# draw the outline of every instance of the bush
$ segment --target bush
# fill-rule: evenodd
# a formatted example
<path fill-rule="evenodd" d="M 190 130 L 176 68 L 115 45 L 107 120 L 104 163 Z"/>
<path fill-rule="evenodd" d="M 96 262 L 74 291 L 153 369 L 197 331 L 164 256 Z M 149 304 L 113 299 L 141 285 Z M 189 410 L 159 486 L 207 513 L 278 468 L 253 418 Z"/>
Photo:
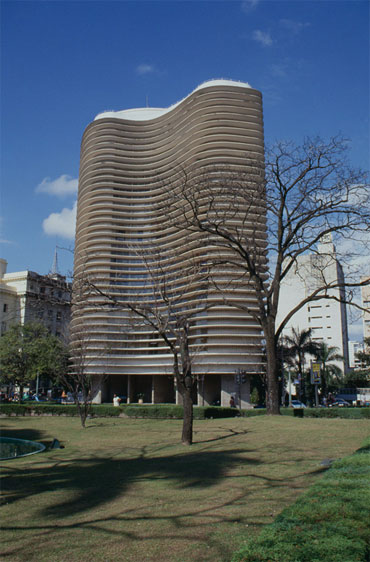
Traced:
<path fill-rule="evenodd" d="M 347 408 L 339 407 L 332 408 L 304 408 L 304 417 L 323 418 L 332 418 L 353 419 L 357 419 L 370 418 L 370 408 L 366 407 L 356 408 L 358 407 L 351 407 Z M 294 416 L 294 408 L 281 408 L 281 414 L 283 415 Z"/>
<path fill-rule="evenodd" d="M 251 540 L 233 556 L 232 562 L 317 562 L 325 560 L 325 562 L 365 562 L 368 558 L 370 543 L 370 440 L 367 440 L 358 452 L 335 462 L 323 478 L 313 486 L 293 505 L 283 511 L 272 524 L 264 528 L 258 537 Z"/>
<path fill-rule="evenodd" d="M 209 406 L 194 406 L 194 419 L 209 419 L 224 418 L 240 416 L 240 412 L 238 409 L 229 407 Z"/>
<path fill-rule="evenodd" d="M 123 406 L 122 409 L 125 414 L 131 417 L 150 418 L 179 419 L 183 419 L 183 407 L 180 405 L 167 405 L 160 404 L 156 405 L 133 405 Z M 193 416 L 195 420 L 223 418 L 240 416 L 241 414 L 239 410 L 235 408 L 212 406 L 194 406 L 193 412 Z"/>
<path fill-rule="evenodd" d="M 169 404 L 139 405 L 133 404 L 116 407 L 110 404 L 93 404 L 91 410 L 91 415 L 95 417 L 115 417 L 123 413 L 130 417 L 161 419 L 183 419 L 183 409 L 181 405 Z M 39 415 L 44 414 L 78 416 L 76 404 L 62 405 L 50 402 L 30 402 L 26 403 L 0 403 L 0 413 L 7 415 Z M 223 418 L 240 416 L 245 417 L 252 417 L 266 414 L 266 409 L 250 409 L 240 410 L 236 408 L 213 406 L 195 406 L 193 411 L 195 419 Z M 370 418 L 370 408 L 305 408 L 304 417 L 348 418 L 355 419 Z M 294 416 L 294 408 L 281 408 L 281 415 Z"/>
<path fill-rule="evenodd" d="M 128 405 L 120 406 L 120 410 L 125 414 L 131 417 L 143 418 L 162 419 L 182 419 L 183 415 L 183 407 L 178 405 L 173 404 L 169 405 L 165 404 L 163 405 L 160 404 L 156 405 Z"/>
<path fill-rule="evenodd" d="M 28 407 L 24 404 L 20 404 L 13 402 L 15 403 L 2 403 L 0 406 L 0 413 L 3 415 L 26 415 L 24 414 L 28 412 Z"/>
<path fill-rule="evenodd" d="M 242 417 L 253 417 L 263 415 L 267 414 L 266 413 L 266 408 L 260 408 L 256 409 L 249 409 L 241 410 L 240 413 Z"/>
<path fill-rule="evenodd" d="M 97 405 L 93 404 L 90 411 L 90 415 L 94 417 L 115 417 L 119 416 L 122 412 L 122 409 L 119 407 L 114 407 L 113 405 L 101 404 Z"/>
<path fill-rule="evenodd" d="M 305 417 L 310 417 L 323 418 L 321 417 L 330 418 L 354 419 L 369 418 L 370 416 L 370 408 L 361 408 L 351 407 L 347 408 L 339 407 L 335 407 L 331 408 L 309 408 L 305 409 Z"/>

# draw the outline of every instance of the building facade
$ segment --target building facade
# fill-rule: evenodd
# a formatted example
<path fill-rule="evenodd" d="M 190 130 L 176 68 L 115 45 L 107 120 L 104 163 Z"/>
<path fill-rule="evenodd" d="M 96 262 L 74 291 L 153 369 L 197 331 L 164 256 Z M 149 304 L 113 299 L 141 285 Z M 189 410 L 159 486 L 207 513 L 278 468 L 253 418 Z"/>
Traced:
<path fill-rule="evenodd" d="M 331 235 L 327 235 L 318 245 L 317 252 L 299 256 L 296 267 L 292 268 L 281 284 L 279 306 L 277 320 L 277 326 L 291 310 L 320 287 L 345 283 L 343 269 L 336 256 L 336 252 Z M 283 331 L 283 335 L 290 335 L 293 327 L 300 331 L 312 329 L 312 340 L 318 342 L 323 341 L 330 347 L 337 347 L 339 354 L 343 356 L 343 361 L 336 362 L 337 366 L 345 373 L 348 369 L 348 335 L 346 305 L 342 301 L 344 297 L 344 287 L 338 286 L 327 291 L 327 295 L 335 298 L 322 299 L 308 302 L 292 317 Z"/>
<path fill-rule="evenodd" d="M 11 325 L 32 322 L 39 322 L 46 326 L 50 333 L 67 340 L 70 320 L 71 284 L 67 282 L 65 277 L 55 273 L 43 275 L 30 271 L 24 271 L 12 273 L 6 273 L 7 263 L 5 259 L 0 259 L 0 318 L 1 334 L 5 333 Z"/>
<path fill-rule="evenodd" d="M 362 305 L 365 310 L 363 316 L 363 326 L 364 338 L 370 338 L 370 283 L 362 286 L 361 289 Z M 361 282 L 370 281 L 370 279 L 365 277 L 361 279 Z"/>
<path fill-rule="evenodd" d="M 357 357 L 357 353 L 365 351 L 364 350 L 364 344 L 356 341 L 350 341 L 348 342 L 349 354 L 349 367 L 352 369 L 357 369 L 362 368 L 362 364 L 361 362 Z"/>
<path fill-rule="evenodd" d="M 260 325 L 247 311 L 225 306 L 225 294 L 221 295 L 214 286 L 199 280 L 186 287 L 183 277 L 189 279 L 189 264 L 195 256 L 205 264 L 212 250 L 212 241 L 196 232 L 190 233 L 177 227 L 168 217 L 171 197 L 177 193 L 178 182 L 191 170 L 192 177 L 210 178 L 216 167 L 230 174 L 245 169 L 245 161 L 263 162 L 264 150 L 262 95 L 247 84 L 231 81 L 215 80 L 203 84 L 180 102 L 168 108 L 142 108 L 99 114 L 84 132 L 81 148 L 74 274 L 74 303 L 71 329 L 72 341 L 85 355 L 85 369 L 101 383 L 94 401 L 111 400 L 113 393 L 126 396 L 129 401 L 135 401 L 139 393 L 144 395 L 145 402 L 172 402 L 180 400 L 174 384 L 172 355 L 162 339 L 147 325 L 138 325 L 128 306 L 131 298 L 142 298 L 155 305 L 155 290 L 149 281 L 151 276 L 144 264 L 143 252 L 160 252 L 169 285 L 185 289 L 181 307 L 193 307 L 195 312 L 191 323 L 189 340 L 193 359 L 192 371 L 198 376 L 198 404 L 220 403 L 227 406 L 233 394 L 244 408 L 250 404 L 249 376 L 262 370 L 262 339 Z M 219 282 L 227 281 L 227 296 L 256 308 L 255 292 L 248 280 L 233 280 L 231 272 L 221 267 L 217 273 Z M 257 213 L 249 227 L 258 243 L 265 246 L 265 216 Z M 92 282 L 94 290 L 80 291 L 85 281 Z M 237 378 L 236 372 L 245 376 Z"/>

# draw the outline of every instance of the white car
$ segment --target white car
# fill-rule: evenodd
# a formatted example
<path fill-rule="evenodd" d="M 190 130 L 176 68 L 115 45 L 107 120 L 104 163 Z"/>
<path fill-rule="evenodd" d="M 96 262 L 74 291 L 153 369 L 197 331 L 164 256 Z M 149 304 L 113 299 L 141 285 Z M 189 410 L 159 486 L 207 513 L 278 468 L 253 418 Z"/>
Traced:
<path fill-rule="evenodd" d="M 343 399 L 338 398 L 331 404 L 329 404 L 329 407 L 349 407 L 350 405 L 350 403 Z"/>
<path fill-rule="evenodd" d="M 298 400 L 292 400 L 291 404 L 293 408 L 306 408 L 306 405 L 300 401 Z"/>

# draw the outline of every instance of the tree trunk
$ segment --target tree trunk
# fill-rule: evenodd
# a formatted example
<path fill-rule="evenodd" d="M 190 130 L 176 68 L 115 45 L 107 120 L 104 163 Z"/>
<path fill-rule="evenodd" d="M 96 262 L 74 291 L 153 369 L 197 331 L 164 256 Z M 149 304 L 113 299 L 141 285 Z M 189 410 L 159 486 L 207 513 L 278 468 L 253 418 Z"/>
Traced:
<path fill-rule="evenodd" d="M 182 443 L 185 445 L 191 445 L 193 441 L 193 402 L 191 393 L 191 389 L 185 388 L 182 395 L 183 401 L 183 406 L 184 412 L 182 434 Z"/>
<path fill-rule="evenodd" d="M 183 403 L 183 417 L 182 440 L 183 445 L 191 445 L 193 441 L 193 403 L 192 394 L 193 380 L 191 374 L 184 376 L 177 372 L 176 377 L 177 386 L 180 393 L 182 397 Z"/>
<path fill-rule="evenodd" d="M 277 354 L 274 330 L 269 330 L 267 334 L 265 330 L 267 366 L 266 378 L 267 380 L 266 405 L 267 410 L 266 413 L 270 415 L 280 415 L 279 387 L 278 378 L 278 367 Z"/>
<path fill-rule="evenodd" d="M 87 396 L 84 393 L 84 398 L 83 402 L 80 402 L 78 396 L 78 391 L 74 390 L 73 393 L 74 398 L 78 413 L 80 417 L 82 427 L 85 428 L 86 426 L 86 420 L 90 411 L 91 405 L 91 404 Z"/>
<path fill-rule="evenodd" d="M 86 410 L 84 406 L 80 404 L 78 400 L 77 399 L 76 404 L 77 408 L 81 423 L 82 427 L 85 428 L 86 419 L 87 415 L 86 414 Z"/>

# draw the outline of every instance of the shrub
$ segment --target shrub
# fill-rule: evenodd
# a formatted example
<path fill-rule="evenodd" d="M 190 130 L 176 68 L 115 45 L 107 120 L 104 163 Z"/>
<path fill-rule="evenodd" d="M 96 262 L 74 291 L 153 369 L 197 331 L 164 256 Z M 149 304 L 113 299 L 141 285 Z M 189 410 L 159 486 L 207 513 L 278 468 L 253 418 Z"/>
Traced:
<path fill-rule="evenodd" d="M 334 407 L 332 408 L 309 408 L 305 409 L 305 417 L 310 417 L 323 418 L 321 417 L 330 418 L 355 419 L 368 418 L 370 417 L 370 408 L 352 408 Z"/>
<path fill-rule="evenodd" d="M 238 409 L 229 407 L 209 406 L 195 406 L 194 409 L 194 419 L 201 419 L 224 418 L 240 416 L 240 412 Z"/>
<path fill-rule="evenodd" d="M 251 540 L 234 555 L 232 562 L 316 562 L 325 560 L 325 562 L 356 562 L 368 560 L 370 531 L 370 439 L 358 452 L 335 462 L 323 478 L 313 486 L 293 505 L 283 511 L 272 524 L 265 527 L 256 539 Z"/>
<path fill-rule="evenodd" d="M 266 413 L 266 409 L 264 408 L 260 408 L 258 409 L 251 409 L 241 410 L 240 413 L 242 417 L 252 417 L 256 416 L 265 415 Z"/>
<path fill-rule="evenodd" d="M 122 412 L 122 409 L 119 407 L 115 407 L 112 405 L 102 404 L 97 405 L 93 404 L 91 408 L 90 414 L 95 417 L 115 417 L 119 416 Z"/>
<path fill-rule="evenodd" d="M 176 419 L 182 419 L 183 415 L 183 410 L 182 406 L 176 405 L 163 405 L 159 404 L 157 405 L 130 405 L 119 407 L 123 412 L 130 417 L 144 418 L 163 419 L 169 418 Z"/>
<path fill-rule="evenodd" d="M 356 408 L 352 407 L 348 408 L 338 407 L 332 408 L 304 408 L 304 417 L 325 418 L 359 419 L 366 418 L 370 418 L 370 408 Z M 294 408 L 281 408 L 281 414 L 283 415 L 294 416 Z"/>
<path fill-rule="evenodd" d="M 110 404 L 93 404 L 90 414 L 95 417 L 115 417 L 123 413 L 131 417 L 161 419 L 183 419 L 183 406 L 172 404 L 150 404 L 140 405 L 132 404 L 128 405 L 124 404 L 117 408 Z M 21 416 L 34 414 L 68 415 L 73 416 L 78 415 L 75 404 L 63 405 L 50 402 L 30 402 L 26 403 L 0 403 L 0 413 L 7 415 L 17 415 Z M 224 418 L 237 416 L 252 417 L 266 414 L 266 409 L 250 409 L 240 410 L 236 408 L 213 406 L 194 406 L 194 419 Z M 353 419 L 370 418 L 370 408 L 305 408 L 303 417 L 349 418 Z M 294 408 L 281 408 L 281 415 L 294 416 Z"/>
<path fill-rule="evenodd" d="M 0 407 L 0 413 L 3 415 L 7 415 L 9 416 L 13 414 L 20 415 L 24 415 L 28 412 L 28 408 L 25 404 L 11 403 L 2 403 Z"/>

